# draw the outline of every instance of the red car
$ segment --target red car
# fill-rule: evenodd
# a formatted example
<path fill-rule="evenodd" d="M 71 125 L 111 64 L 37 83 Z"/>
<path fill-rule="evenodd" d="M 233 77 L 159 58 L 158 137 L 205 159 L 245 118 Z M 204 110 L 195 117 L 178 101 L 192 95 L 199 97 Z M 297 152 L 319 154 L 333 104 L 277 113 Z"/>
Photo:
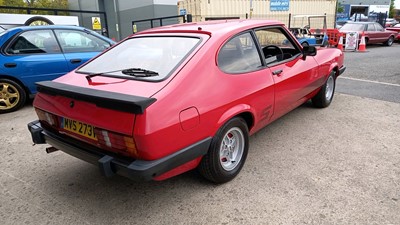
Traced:
<path fill-rule="evenodd" d="M 398 24 L 392 27 L 387 27 L 386 30 L 388 30 L 392 31 L 397 32 L 397 34 L 395 40 L 395 41 L 399 41 L 400 43 L 400 24 Z"/>
<path fill-rule="evenodd" d="M 336 77 L 345 71 L 343 53 L 338 49 L 307 47 L 302 48 L 293 35 L 280 22 L 264 20 L 229 20 L 175 25 L 143 31 L 127 38 L 76 70 L 55 80 L 37 83 L 38 93 L 33 103 L 39 120 L 28 124 L 34 143 L 51 145 L 46 152 L 60 150 L 98 166 L 105 176 L 117 174 L 133 179 L 150 180 L 162 180 L 182 173 L 197 168 L 204 177 L 215 183 L 222 183 L 233 179 L 241 170 L 245 162 L 249 147 L 249 136 L 310 99 L 315 106 L 321 108 L 329 106 L 334 94 Z"/>
<path fill-rule="evenodd" d="M 339 31 L 342 33 L 353 32 L 358 32 L 359 42 L 357 43 L 360 43 L 362 35 L 364 33 L 365 37 L 366 44 L 372 44 L 381 43 L 387 46 L 391 46 L 393 43 L 397 35 L 397 33 L 386 29 L 382 27 L 379 23 L 373 22 L 349 22 L 347 23 L 341 27 Z"/>

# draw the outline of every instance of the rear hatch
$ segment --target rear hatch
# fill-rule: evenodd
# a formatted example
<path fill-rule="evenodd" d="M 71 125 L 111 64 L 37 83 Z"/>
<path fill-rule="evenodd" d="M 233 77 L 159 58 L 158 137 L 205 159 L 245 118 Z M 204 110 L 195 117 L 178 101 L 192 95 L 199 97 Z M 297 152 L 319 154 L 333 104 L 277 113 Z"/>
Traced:
<path fill-rule="evenodd" d="M 52 132 L 63 135 L 89 143 L 110 151 L 121 153 L 126 156 L 136 157 L 136 149 L 132 134 L 136 115 L 144 113 L 145 108 L 154 103 L 157 99 L 134 95 L 130 95 L 102 90 L 95 88 L 82 87 L 51 81 L 45 81 L 38 84 L 38 93 L 35 98 L 34 105 L 40 121 L 42 125 L 48 132 Z"/>
<path fill-rule="evenodd" d="M 135 38 L 127 39 L 75 71 L 53 81 L 46 81 L 38 83 L 38 93 L 35 99 L 34 104 L 40 121 L 47 132 L 54 132 L 98 146 L 106 150 L 117 152 L 130 157 L 138 157 L 133 136 L 133 131 L 136 115 L 144 113 L 146 108 L 157 101 L 152 96 L 164 87 L 179 71 L 199 47 L 202 39 L 198 37 L 169 36 Z"/>

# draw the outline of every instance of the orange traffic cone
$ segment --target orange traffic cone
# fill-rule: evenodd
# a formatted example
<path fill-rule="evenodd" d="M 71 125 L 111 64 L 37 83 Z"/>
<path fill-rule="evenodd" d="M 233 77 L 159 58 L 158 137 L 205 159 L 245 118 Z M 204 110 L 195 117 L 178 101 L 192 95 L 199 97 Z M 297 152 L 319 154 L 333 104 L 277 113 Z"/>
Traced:
<path fill-rule="evenodd" d="M 364 31 L 362 34 L 360 43 L 358 49 L 359 52 L 366 52 L 366 45 Z"/>
<path fill-rule="evenodd" d="M 341 50 L 342 52 L 343 50 L 343 36 L 344 35 L 340 34 L 339 42 L 338 43 L 337 48 Z"/>

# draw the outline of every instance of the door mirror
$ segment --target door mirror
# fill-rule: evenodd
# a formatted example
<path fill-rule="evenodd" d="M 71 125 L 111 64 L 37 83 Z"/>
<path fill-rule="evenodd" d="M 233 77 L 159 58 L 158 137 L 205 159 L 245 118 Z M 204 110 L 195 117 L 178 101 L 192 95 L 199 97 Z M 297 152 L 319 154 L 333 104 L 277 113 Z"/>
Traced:
<path fill-rule="evenodd" d="M 303 59 L 307 58 L 305 57 L 308 56 L 315 56 L 317 54 L 317 50 L 315 46 L 304 46 L 303 49 Z"/>

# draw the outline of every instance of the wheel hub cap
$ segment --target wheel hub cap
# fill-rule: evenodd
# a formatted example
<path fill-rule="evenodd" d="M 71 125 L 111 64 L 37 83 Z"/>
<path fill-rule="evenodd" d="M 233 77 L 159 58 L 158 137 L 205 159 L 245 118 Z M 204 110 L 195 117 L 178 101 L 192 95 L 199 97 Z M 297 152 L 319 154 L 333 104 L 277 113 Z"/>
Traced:
<path fill-rule="evenodd" d="M 236 168 L 240 161 L 243 155 L 244 143 L 244 136 L 242 132 L 239 128 L 231 128 L 224 136 L 224 137 L 221 144 L 220 151 L 220 163 L 223 169 L 227 171 L 230 171 Z"/>
<path fill-rule="evenodd" d="M 13 85 L 6 83 L 0 83 L 0 110 L 4 110 L 12 108 L 16 105 L 17 105 L 20 99 L 20 97 L 17 88 Z"/>
<path fill-rule="evenodd" d="M 329 77 L 326 84 L 326 89 L 325 94 L 326 100 L 330 101 L 333 95 L 334 89 L 334 80 L 333 76 L 329 76 Z"/>

